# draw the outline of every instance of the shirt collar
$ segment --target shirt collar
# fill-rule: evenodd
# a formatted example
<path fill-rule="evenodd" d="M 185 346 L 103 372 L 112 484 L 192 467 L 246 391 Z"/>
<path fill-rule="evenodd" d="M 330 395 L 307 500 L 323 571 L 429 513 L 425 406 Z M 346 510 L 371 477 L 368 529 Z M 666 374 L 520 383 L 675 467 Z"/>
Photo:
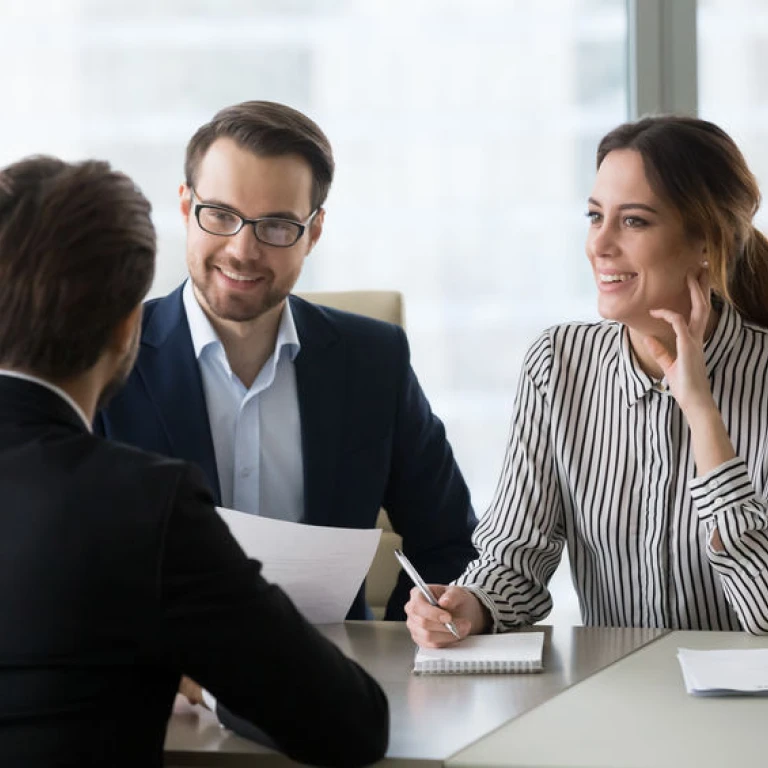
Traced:
<path fill-rule="evenodd" d="M 619 358 L 619 380 L 629 407 L 633 406 L 650 391 L 655 390 L 668 395 L 669 391 L 664 378 L 659 382 L 643 371 L 631 347 L 628 328 L 622 325 L 620 329 L 619 340 L 620 353 Z M 741 334 L 743 322 L 739 314 L 729 303 L 716 301 L 716 305 L 721 313 L 714 331 L 704 346 L 705 363 L 710 380 L 717 366 Z"/>
<path fill-rule="evenodd" d="M 0 376 L 19 379 L 37 384 L 56 394 L 62 399 L 75 411 L 82 421 L 88 432 L 92 432 L 92 426 L 81 406 L 64 390 L 48 381 L 39 377 L 19 372 L 5 369 L 0 369 Z"/>
<path fill-rule="evenodd" d="M 631 346 L 628 326 L 621 325 L 619 335 L 619 381 L 624 392 L 628 406 L 632 407 L 653 388 L 659 388 L 659 384 L 650 376 L 642 370 Z"/>
<path fill-rule="evenodd" d="M 203 311 L 193 291 L 191 281 L 187 280 L 182 293 L 183 302 L 190 330 L 195 356 L 199 360 L 206 347 L 216 346 L 223 352 L 223 346 L 215 330 L 210 321 Z M 278 329 L 274 353 L 276 360 L 281 356 L 284 347 L 292 362 L 300 352 L 300 343 L 289 300 L 285 300 Z"/>
<path fill-rule="evenodd" d="M 294 361 L 299 352 L 301 347 L 295 323 L 290 305 L 290 301 L 286 298 L 284 305 L 276 341 L 276 352 L 278 357 L 284 347 L 292 362 Z"/>

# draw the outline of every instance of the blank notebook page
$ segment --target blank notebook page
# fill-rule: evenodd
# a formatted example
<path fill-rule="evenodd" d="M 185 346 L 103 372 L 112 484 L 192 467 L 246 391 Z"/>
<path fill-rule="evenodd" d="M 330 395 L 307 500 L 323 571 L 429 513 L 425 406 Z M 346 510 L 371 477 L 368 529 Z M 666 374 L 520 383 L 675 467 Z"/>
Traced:
<path fill-rule="evenodd" d="M 470 636 L 453 646 L 441 649 L 428 649 L 419 647 L 415 659 L 413 672 L 417 674 L 454 674 L 532 672 L 542 670 L 544 632 L 516 632 L 494 635 Z"/>

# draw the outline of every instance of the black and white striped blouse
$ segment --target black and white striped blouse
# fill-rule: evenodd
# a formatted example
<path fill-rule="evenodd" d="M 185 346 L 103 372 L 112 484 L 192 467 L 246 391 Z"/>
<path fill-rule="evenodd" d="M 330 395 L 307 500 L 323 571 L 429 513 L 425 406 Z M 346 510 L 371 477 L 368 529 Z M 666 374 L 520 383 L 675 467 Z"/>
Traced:
<path fill-rule="evenodd" d="M 743 629 L 764 634 L 768 628 L 768 330 L 747 323 L 727 304 L 704 351 L 712 389 L 738 457 L 697 479 L 687 422 L 664 382 L 656 382 L 641 370 L 631 352 L 627 328 L 614 322 L 564 324 L 548 330 L 529 349 L 520 379 L 504 466 L 492 504 L 476 529 L 474 540 L 480 554 L 455 583 L 471 587 L 492 612 L 496 629 L 543 620 L 552 606 L 547 586 L 567 540 L 572 574 L 585 624 L 703 629 Z M 707 545 L 716 525 L 726 551 L 718 555 Z"/>

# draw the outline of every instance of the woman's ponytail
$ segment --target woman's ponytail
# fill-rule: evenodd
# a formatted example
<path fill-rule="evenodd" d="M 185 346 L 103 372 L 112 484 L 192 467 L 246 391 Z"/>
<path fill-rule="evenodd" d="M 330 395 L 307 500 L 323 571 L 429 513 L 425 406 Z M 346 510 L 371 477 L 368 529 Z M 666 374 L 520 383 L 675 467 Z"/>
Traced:
<path fill-rule="evenodd" d="M 764 327 L 768 327 L 768 238 L 752 225 L 739 254 L 729 261 L 727 295 L 726 297 L 746 320 Z"/>

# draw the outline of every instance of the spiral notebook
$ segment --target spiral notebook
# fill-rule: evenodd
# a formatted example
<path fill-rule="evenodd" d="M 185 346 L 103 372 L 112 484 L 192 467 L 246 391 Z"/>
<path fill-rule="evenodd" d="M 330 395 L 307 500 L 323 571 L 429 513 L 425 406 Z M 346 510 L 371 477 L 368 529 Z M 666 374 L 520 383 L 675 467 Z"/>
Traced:
<path fill-rule="evenodd" d="M 439 674 L 477 674 L 520 673 L 541 671 L 543 667 L 542 663 L 544 636 L 544 632 L 515 632 L 503 634 L 471 636 L 452 646 L 440 649 L 419 648 L 415 658 L 413 672 L 420 675 Z"/>

